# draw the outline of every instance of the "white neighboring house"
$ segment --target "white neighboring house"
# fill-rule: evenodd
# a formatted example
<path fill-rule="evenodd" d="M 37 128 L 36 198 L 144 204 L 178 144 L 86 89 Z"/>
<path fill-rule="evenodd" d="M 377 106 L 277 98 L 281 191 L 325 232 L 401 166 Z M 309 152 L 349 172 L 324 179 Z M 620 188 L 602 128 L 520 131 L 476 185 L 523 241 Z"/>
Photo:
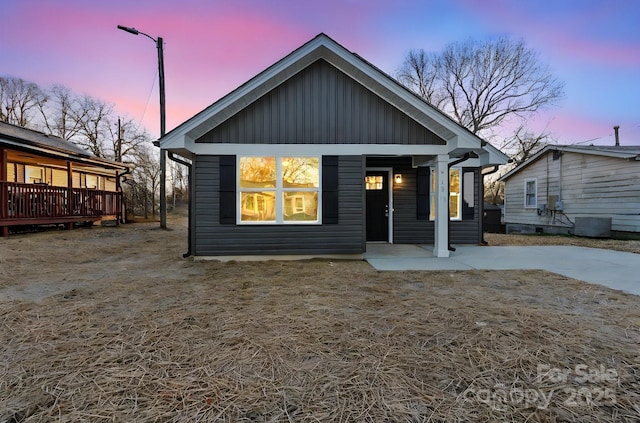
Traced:
<path fill-rule="evenodd" d="M 571 234 L 598 237 L 640 238 L 640 146 L 591 146 L 549 145 L 525 162 L 510 171 L 499 179 L 505 182 L 505 198 L 504 221 L 507 233 L 522 232 L 536 232 L 562 234 Z"/>

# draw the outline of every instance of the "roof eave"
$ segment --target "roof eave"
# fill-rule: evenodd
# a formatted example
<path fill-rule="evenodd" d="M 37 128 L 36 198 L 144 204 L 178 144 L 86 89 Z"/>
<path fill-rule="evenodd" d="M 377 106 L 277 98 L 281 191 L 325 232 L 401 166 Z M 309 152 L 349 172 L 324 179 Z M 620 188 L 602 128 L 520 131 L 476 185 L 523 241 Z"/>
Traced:
<path fill-rule="evenodd" d="M 32 152 L 36 154 L 67 160 L 69 161 L 83 163 L 116 170 L 123 170 L 129 167 L 121 163 L 88 155 L 79 155 L 65 150 L 52 148 L 33 142 L 23 142 L 4 138 L 0 140 L 0 144 L 6 145 L 18 150 Z"/>

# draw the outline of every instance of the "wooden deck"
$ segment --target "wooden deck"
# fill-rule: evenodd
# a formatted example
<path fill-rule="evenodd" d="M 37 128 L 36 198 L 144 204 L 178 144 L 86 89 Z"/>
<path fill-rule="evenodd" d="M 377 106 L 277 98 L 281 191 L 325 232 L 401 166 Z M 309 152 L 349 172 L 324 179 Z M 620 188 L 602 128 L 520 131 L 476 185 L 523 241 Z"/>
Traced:
<path fill-rule="evenodd" d="M 75 188 L 59 187 L 44 185 L 7 182 L 1 181 L 0 187 L 0 236 L 7 236 L 9 226 L 65 224 L 70 230 L 76 222 L 94 222 L 111 215 L 117 219 L 121 216 L 121 205 L 122 197 L 120 192 L 115 192 L 83 188 Z"/>

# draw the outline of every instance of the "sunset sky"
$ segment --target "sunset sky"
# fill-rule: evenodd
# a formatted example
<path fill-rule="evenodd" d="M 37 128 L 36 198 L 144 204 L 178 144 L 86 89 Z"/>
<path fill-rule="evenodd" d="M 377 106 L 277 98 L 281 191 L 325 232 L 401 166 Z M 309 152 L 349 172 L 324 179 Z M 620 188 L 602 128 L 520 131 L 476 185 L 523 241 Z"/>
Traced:
<path fill-rule="evenodd" d="M 558 1 L 492 0 L 342 0 L 307 1 L 303 0 L 117 0 L 101 1 L 75 0 L 0 0 L 0 76 L 20 77 L 46 88 L 53 84 L 62 84 L 74 91 L 113 103 L 118 113 L 140 123 L 156 138 L 159 134 L 157 71 L 157 52 L 152 40 L 117 30 L 117 24 L 133 27 L 154 37 L 161 36 L 164 40 L 167 111 L 167 131 L 172 129 L 312 38 L 321 31 L 391 75 L 395 73 L 410 48 L 438 51 L 448 43 L 472 38 L 482 40 L 503 35 L 524 40 L 565 84 L 565 98 L 557 105 L 541 113 L 529 126 L 537 131 L 545 127 L 562 144 L 614 144 L 613 125 L 619 125 L 622 145 L 640 145 L 640 0 L 562 0 Z"/>

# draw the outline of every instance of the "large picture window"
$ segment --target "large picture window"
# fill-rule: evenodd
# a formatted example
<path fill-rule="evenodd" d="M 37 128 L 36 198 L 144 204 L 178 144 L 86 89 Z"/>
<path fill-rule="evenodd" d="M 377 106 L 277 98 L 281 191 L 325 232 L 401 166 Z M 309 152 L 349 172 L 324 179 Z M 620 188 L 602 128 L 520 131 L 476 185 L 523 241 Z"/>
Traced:
<path fill-rule="evenodd" d="M 320 161 L 318 157 L 286 157 L 268 156 L 262 157 L 239 157 L 239 181 L 238 185 L 239 205 L 239 223 L 320 223 L 319 211 L 320 173 Z"/>
<path fill-rule="evenodd" d="M 461 169 L 457 168 L 451 168 L 449 171 L 449 184 L 450 188 L 449 197 L 449 214 L 450 220 L 461 220 L 462 216 L 461 209 L 462 211 L 461 196 Z M 437 182 L 435 169 L 431 169 L 430 186 L 430 220 L 434 220 L 436 216 L 435 208 L 437 191 Z"/>

